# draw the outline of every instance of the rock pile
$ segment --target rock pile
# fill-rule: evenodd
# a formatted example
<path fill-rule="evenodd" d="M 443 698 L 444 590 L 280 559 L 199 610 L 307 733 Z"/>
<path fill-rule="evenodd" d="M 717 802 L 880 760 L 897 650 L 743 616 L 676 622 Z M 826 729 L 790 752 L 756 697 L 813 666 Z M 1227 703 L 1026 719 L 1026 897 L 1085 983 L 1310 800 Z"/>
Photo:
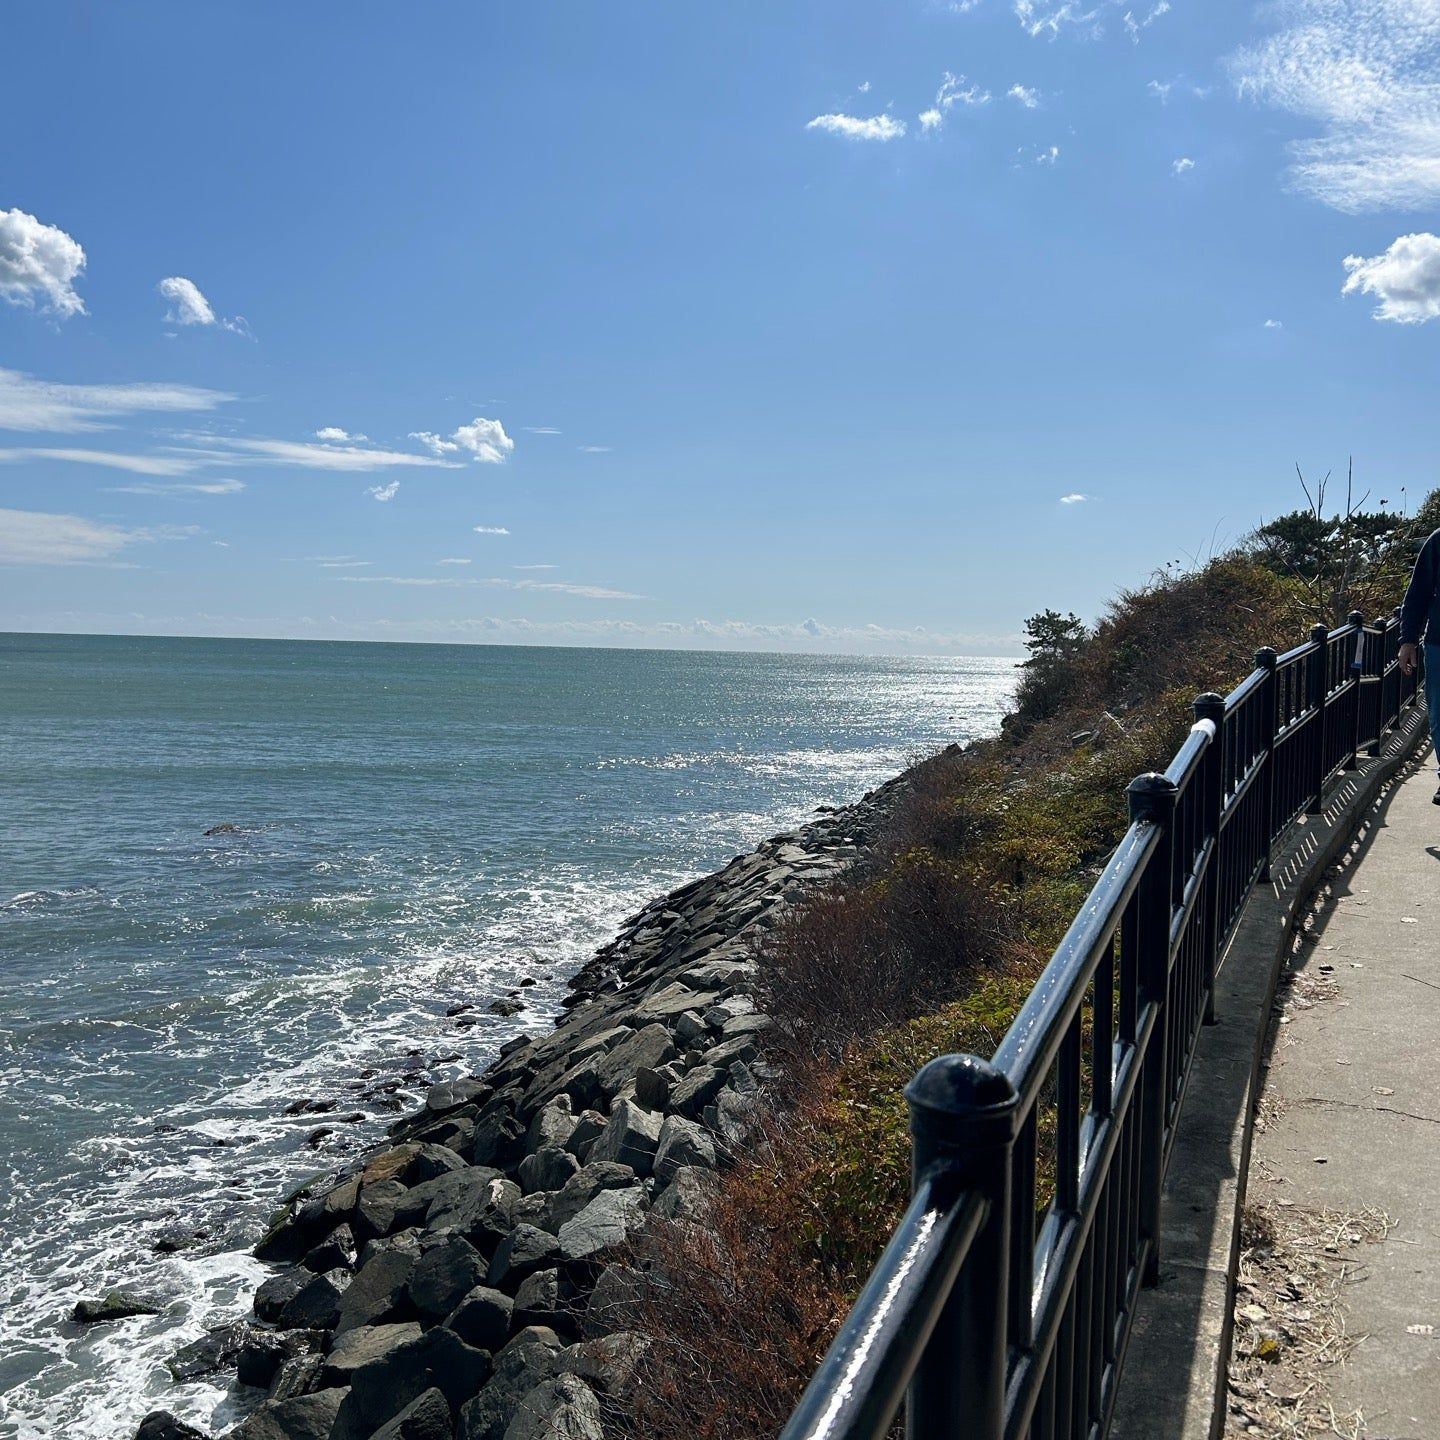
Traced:
<path fill-rule="evenodd" d="M 630 1384 L 642 1341 L 616 1324 L 630 1274 L 614 1254 L 650 1216 L 692 1220 L 704 1212 L 706 1180 L 742 1140 L 769 1072 L 760 1054 L 769 1019 L 754 1004 L 755 940 L 783 916 L 803 886 L 832 879 L 853 864 L 904 786 L 901 776 L 852 807 L 833 811 L 645 907 L 576 977 L 551 1034 L 511 1040 L 483 1076 L 435 1085 L 420 1112 L 392 1128 L 393 1142 L 352 1170 L 293 1195 L 255 1252 L 279 1267 L 254 1296 L 255 1322 L 199 1342 L 234 1362 L 240 1384 L 262 1387 L 268 1394 L 230 1435 L 242 1440 L 603 1440 L 605 1403 Z M 147 1440 L 196 1434 L 158 1411 L 141 1428 Z"/>

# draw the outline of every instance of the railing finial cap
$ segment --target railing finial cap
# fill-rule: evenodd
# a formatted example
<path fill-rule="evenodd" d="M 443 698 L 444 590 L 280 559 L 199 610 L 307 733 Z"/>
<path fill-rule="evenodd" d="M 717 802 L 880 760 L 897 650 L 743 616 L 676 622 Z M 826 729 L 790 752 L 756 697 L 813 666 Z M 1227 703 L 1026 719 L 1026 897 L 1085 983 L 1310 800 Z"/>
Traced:
<path fill-rule="evenodd" d="M 1193 708 L 1197 715 L 1201 715 L 1218 710 L 1223 713 L 1225 703 L 1224 697 L 1214 692 L 1206 692 L 1197 696 L 1193 702 Z"/>
<path fill-rule="evenodd" d="M 1255 652 L 1254 659 L 1257 668 L 1271 670 L 1277 668 L 1279 657 L 1278 652 L 1272 647 L 1266 646 L 1259 649 Z"/>
<path fill-rule="evenodd" d="M 1323 623 L 1318 622 L 1311 627 L 1310 633 L 1312 642 L 1322 642 L 1329 638 L 1329 627 Z"/>
<path fill-rule="evenodd" d="M 907 1084 L 905 1094 L 914 1119 L 933 1119 L 943 1124 L 983 1122 L 1013 1111 L 1018 1102 L 1018 1095 L 1008 1075 L 989 1061 L 970 1054 L 949 1054 L 931 1060 Z"/>
<path fill-rule="evenodd" d="M 1135 778 L 1127 787 L 1130 817 L 1132 821 L 1148 820 L 1158 822 L 1165 820 L 1173 813 L 1179 789 L 1173 780 L 1157 772 L 1147 772 Z"/>

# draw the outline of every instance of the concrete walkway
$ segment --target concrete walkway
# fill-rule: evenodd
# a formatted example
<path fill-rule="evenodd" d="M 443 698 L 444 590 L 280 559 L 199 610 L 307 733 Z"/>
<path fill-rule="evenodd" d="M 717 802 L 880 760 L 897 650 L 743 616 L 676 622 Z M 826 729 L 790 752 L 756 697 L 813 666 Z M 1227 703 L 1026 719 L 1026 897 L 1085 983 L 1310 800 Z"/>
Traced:
<path fill-rule="evenodd" d="M 1360 1412 L 1353 1432 L 1377 1440 L 1440 1440 L 1440 809 L 1430 803 L 1437 781 L 1428 762 L 1394 788 L 1358 858 L 1338 878 L 1277 1031 L 1261 1112 L 1267 1121 L 1254 1137 L 1248 1191 L 1249 1203 L 1354 1213 L 1375 1206 L 1391 1221 L 1386 1239 L 1348 1251 L 1354 1279 L 1340 1288 L 1347 1333 L 1358 1340 L 1346 1361 L 1328 1370 L 1325 1380 L 1337 1414 Z"/>

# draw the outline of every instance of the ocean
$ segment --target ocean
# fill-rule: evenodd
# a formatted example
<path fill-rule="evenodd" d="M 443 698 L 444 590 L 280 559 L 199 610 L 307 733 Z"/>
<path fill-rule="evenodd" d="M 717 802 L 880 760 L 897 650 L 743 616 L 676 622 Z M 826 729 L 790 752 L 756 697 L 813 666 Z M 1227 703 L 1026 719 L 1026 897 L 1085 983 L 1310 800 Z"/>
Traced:
<path fill-rule="evenodd" d="M 0 1437 L 129 1440 L 141 1415 L 158 1405 L 215 1430 L 232 1414 L 221 1377 L 176 1384 L 164 1364 L 182 1344 L 244 1313 L 263 1269 L 247 1252 L 284 1192 L 376 1139 L 432 1080 L 480 1069 L 516 1033 L 547 1028 L 570 975 L 642 901 L 713 868 L 825 805 L 851 801 L 922 753 L 994 732 L 1014 684 L 1013 661 L 0 634 L 0 1297 Z M 82 1328 L 67 1318 L 76 1301 L 117 1286 L 152 1296 L 161 1313 Z M 488 1008 L 505 999 L 525 1006 L 509 1017 Z"/>

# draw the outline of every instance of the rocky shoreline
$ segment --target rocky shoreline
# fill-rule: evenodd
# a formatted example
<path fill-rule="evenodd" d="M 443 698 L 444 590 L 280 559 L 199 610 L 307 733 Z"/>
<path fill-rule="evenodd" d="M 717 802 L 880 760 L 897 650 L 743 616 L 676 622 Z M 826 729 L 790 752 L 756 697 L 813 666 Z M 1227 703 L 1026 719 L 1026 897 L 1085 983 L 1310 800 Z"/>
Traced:
<path fill-rule="evenodd" d="M 622 1327 L 633 1275 L 619 1254 L 653 1216 L 688 1221 L 703 1215 L 708 1180 L 742 1142 L 768 1078 L 762 1043 L 769 1020 L 756 1005 L 756 947 L 807 887 L 831 881 L 855 864 L 909 784 L 903 773 L 852 805 L 831 811 L 647 905 L 575 975 L 551 1033 L 512 1039 L 482 1075 L 432 1086 L 420 1112 L 393 1125 L 390 1141 L 338 1175 L 313 1183 L 290 1196 L 254 1253 L 277 1267 L 254 1296 L 255 1319 L 214 1332 L 176 1357 L 196 1374 L 234 1367 L 238 1382 L 264 1396 L 228 1436 L 246 1440 L 605 1440 L 607 1402 L 631 1383 L 643 1341 Z M 158 1410 L 142 1421 L 137 1440 L 205 1440 L 201 1432 Z"/>

